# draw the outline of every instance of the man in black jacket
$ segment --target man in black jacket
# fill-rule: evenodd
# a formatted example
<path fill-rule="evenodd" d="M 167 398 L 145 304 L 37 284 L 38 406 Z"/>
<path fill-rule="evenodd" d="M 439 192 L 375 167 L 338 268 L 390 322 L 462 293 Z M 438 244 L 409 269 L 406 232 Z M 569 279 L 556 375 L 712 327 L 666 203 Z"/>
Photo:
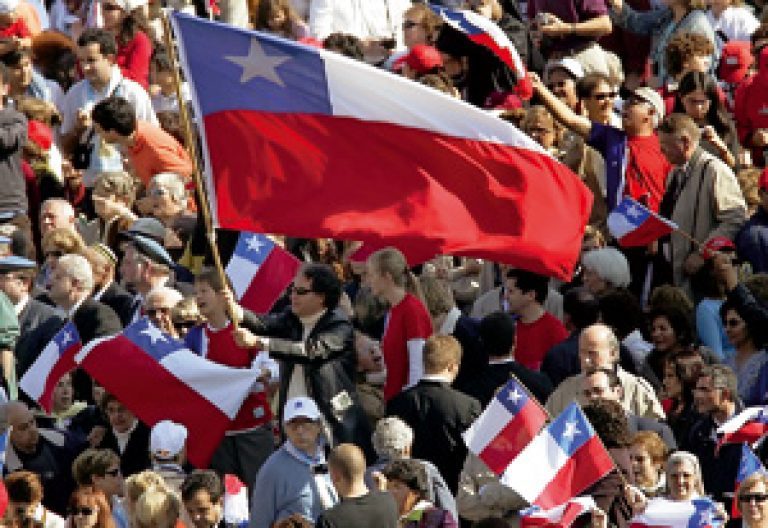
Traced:
<path fill-rule="evenodd" d="M 266 351 L 280 362 L 279 409 L 278 416 L 282 416 L 284 403 L 291 397 L 308 396 L 316 402 L 322 414 L 333 444 L 354 443 L 363 448 L 370 461 L 374 460 L 370 427 L 358 397 L 354 381 L 356 373 L 356 356 L 353 345 L 353 327 L 346 314 L 338 306 L 341 293 L 341 283 L 331 268 L 321 264 L 308 264 L 300 270 L 290 290 L 290 308 L 282 313 L 258 316 L 246 312 L 241 326 L 234 334 L 238 346 L 255 347 Z"/>
<path fill-rule="evenodd" d="M 107 392 L 101 400 L 100 405 L 109 422 L 109 426 L 97 448 L 102 449 L 109 449 L 115 452 L 120 458 L 120 470 L 122 475 L 126 477 L 151 468 L 151 464 L 149 448 L 150 438 L 150 429 L 144 424 L 115 397 Z"/>
<path fill-rule="evenodd" d="M 481 407 L 479 401 L 452 388 L 451 384 L 457 375 L 461 358 L 461 346 L 453 336 L 432 336 L 426 342 L 423 353 L 424 375 L 417 385 L 399 394 L 388 402 L 387 415 L 397 416 L 407 423 L 414 431 L 412 454 L 414 458 L 430 461 L 440 470 L 452 494 L 456 494 L 460 474 L 468 451 L 461 435 L 480 415 Z"/>

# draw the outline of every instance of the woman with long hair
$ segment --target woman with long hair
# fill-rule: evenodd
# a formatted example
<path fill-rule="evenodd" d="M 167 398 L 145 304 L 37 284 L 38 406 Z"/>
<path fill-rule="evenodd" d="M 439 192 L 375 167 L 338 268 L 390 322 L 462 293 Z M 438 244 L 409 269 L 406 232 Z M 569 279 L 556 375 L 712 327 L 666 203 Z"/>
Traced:
<path fill-rule="evenodd" d="M 432 323 L 421 294 L 420 287 L 415 277 L 408 267 L 405 257 L 399 250 L 390 247 L 378 250 L 369 257 L 367 263 L 367 279 L 373 294 L 378 298 L 387 302 L 390 306 L 381 343 L 382 352 L 387 370 L 387 375 L 384 387 L 384 397 L 387 401 L 405 388 L 417 384 L 423 372 L 422 349 L 425 341 L 432 333 Z"/>
<path fill-rule="evenodd" d="M 289 39 L 298 40 L 309 36 L 309 27 L 298 15 L 292 6 L 290 0 L 259 0 L 250 4 L 251 14 L 253 29 L 270 32 Z"/>
<path fill-rule="evenodd" d="M 153 45 L 148 35 L 148 25 L 144 5 L 131 9 L 131 4 L 123 0 L 103 0 L 102 5 L 104 25 L 104 29 L 114 35 L 118 46 L 116 62 L 125 78 L 134 80 L 147 90 L 149 86 L 149 76 L 150 62 L 153 51 Z"/>
<path fill-rule="evenodd" d="M 693 119 L 702 130 L 702 135 L 700 146 L 706 151 L 721 159 L 732 168 L 736 166 L 736 162 L 738 158 L 739 144 L 734 122 L 729 116 L 718 88 L 716 80 L 710 74 L 694 71 L 690 71 L 681 78 L 678 88 L 673 113 L 684 113 Z"/>
<path fill-rule="evenodd" d="M 720 308 L 720 314 L 729 340 L 736 350 L 734 355 L 726 359 L 725 364 L 735 372 L 738 382 L 738 390 L 740 398 L 746 406 L 762 405 L 766 403 L 766 393 L 768 389 L 768 353 L 758 346 L 754 337 L 756 333 L 739 314 L 734 303 L 726 300 Z"/>
<path fill-rule="evenodd" d="M 83 486 L 74 491 L 70 497 L 68 508 L 67 528 L 115 528 L 115 522 L 108 501 L 103 492 L 100 491 L 91 486 Z"/>

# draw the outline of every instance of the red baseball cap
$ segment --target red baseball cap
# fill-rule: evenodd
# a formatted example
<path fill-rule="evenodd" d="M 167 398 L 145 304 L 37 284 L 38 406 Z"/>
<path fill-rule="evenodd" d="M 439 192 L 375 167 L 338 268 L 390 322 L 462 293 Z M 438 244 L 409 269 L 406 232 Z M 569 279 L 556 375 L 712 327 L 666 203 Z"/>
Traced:
<path fill-rule="evenodd" d="M 411 50 L 405 57 L 404 62 L 412 69 L 418 73 L 425 74 L 443 65 L 442 58 L 439 51 L 435 47 L 421 44 L 414 46 Z"/>
<path fill-rule="evenodd" d="M 741 82 L 745 77 L 754 60 L 750 48 L 750 43 L 745 41 L 729 41 L 723 48 L 719 65 L 718 73 L 720 78 L 727 83 L 733 84 Z"/>
<path fill-rule="evenodd" d="M 717 236 L 707 241 L 704 245 L 701 253 L 704 259 L 711 259 L 715 253 L 725 251 L 727 252 L 736 251 L 736 247 L 733 241 L 724 236 Z"/>

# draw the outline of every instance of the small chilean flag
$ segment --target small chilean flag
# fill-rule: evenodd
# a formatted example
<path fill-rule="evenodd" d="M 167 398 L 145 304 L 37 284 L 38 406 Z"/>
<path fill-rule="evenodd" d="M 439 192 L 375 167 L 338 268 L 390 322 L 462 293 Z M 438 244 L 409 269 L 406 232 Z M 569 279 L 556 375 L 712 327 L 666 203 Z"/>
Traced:
<path fill-rule="evenodd" d="M 742 452 L 741 456 L 735 484 L 734 493 L 735 494 L 732 505 L 731 515 L 732 519 L 741 517 L 736 496 L 742 482 L 754 473 L 768 474 L 765 468 L 748 444 L 744 443 L 742 446 Z"/>
<path fill-rule="evenodd" d="M 265 313 L 269 311 L 295 277 L 300 267 L 300 261 L 265 235 L 243 231 L 240 235 L 237 244 L 225 270 L 232 284 L 235 295 L 242 306 L 257 313 Z"/>
<path fill-rule="evenodd" d="M 768 407 L 749 407 L 720 426 L 717 430 L 718 442 L 718 446 L 728 443 L 739 443 L 744 442 L 752 444 L 768 433 Z"/>
<path fill-rule="evenodd" d="M 715 503 L 710 498 L 698 498 L 687 501 L 675 501 L 663 498 L 650 499 L 644 511 L 630 520 L 629 528 L 715 528 L 723 525 L 723 519 L 719 517 L 715 507 Z"/>
<path fill-rule="evenodd" d="M 223 505 L 223 514 L 225 523 L 229 526 L 244 528 L 248 526 L 250 513 L 248 506 L 247 487 L 237 476 L 230 474 L 225 474 L 224 481 L 225 491 Z"/>
<path fill-rule="evenodd" d="M 62 376 L 76 368 L 75 356 L 83 346 L 76 328 L 72 322 L 68 322 L 53 338 L 40 354 L 37 359 L 21 378 L 19 386 L 28 396 L 38 402 L 46 412 L 51 413 L 53 390 Z"/>
<path fill-rule="evenodd" d="M 530 504 L 546 509 L 554 508 L 575 497 L 608 473 L 615 467 L 613 461 L 578 404 L 574 402 L 536 436 L 508 466 L 501 477 L 501 483 L 513 489 Z"/>
<path fill-rule="evenodd" d="M 501 475 L 510 463 L 538 433 L 546 422 L 546 413 L 538 402 L 532 398 L 523 386 L 512 378 L 495 396 L 477 420 L 462 435 L 469 450 L 478 456 L 494 472 Z"/>
<path fill-rule="evenodd" d="M 629 197 L 625 197 L 608 216 L 608 229 L 622 247 L 644 246 L 668 234 L 677 229 L 677 224 L 658 215 L 637 201 Z"/>
<path fill-rule="evenodd" d="M 588 496 L 580 496 L 572 499 L 566 503 L 552 509 L 544 510 L 537 506 L 533 506 L 520 512 L 520 524 L 521 528 L 567 528 L 571 526 L 576 519 L 583 515 L 592 511 L 597 506 L 593 498 Z"/>

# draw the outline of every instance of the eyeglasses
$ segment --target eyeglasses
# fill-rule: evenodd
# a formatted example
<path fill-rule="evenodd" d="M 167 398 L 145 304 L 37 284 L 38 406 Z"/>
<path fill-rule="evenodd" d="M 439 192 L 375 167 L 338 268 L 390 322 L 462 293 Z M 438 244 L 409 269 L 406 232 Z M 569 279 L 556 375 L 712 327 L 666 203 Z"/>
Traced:
<path fill-rule="evenodd" d="M 768 498 L 768 494 L 762 493 L 754 493 L 752 494 L 744 494 L 739 497 L 739 502 L 746 503 L 755 502 L 760 503 L 765 502 Z"/>
<path fill-rule="evenodd" d="M 596 100 L 597 101 L 602 101 L 615 99 L 617 96 L 617 92 L 609 92 L 605 93 L 596 93 L 592 95 L 592 98 Z"/>
<path fill-rule="evenodd" d="M 95 511 L 93 508 L 87 507 L 72 507 L 69 511 L 72 516 L 77 516 L 79 515 L 88 516 L 92 515 Z"/>
<path fill-rule="evenodd" d="M 288 295 L 295 294 L 299 296 L 308 295 L 306 294 L 312 293 L 312 290 L 308 288 L 299 287 L 293 286 L 295 285 L 290 285 L 288 289 Z"/>
<path fill-rule="evenodd" d="M 404 30 L 411 29 L 413 28 L 421 25 L 420 23 L 412 21 L 404 21 L 402 26 Z"/>
<path fill-rule="evenodd" d="M 725 326 L 730 327 L 736 327 L 740 325 L 741 323 L 741 321 L 739 320 L 733 319 L 729 319 L 725 321 Z"/>
<path fill-rule="evenodd" d="M 114 477 L 120 474 L 121 472 L 120 467 L 108 470 L 105 471 L 105 475 L 108 475 Z"/>

